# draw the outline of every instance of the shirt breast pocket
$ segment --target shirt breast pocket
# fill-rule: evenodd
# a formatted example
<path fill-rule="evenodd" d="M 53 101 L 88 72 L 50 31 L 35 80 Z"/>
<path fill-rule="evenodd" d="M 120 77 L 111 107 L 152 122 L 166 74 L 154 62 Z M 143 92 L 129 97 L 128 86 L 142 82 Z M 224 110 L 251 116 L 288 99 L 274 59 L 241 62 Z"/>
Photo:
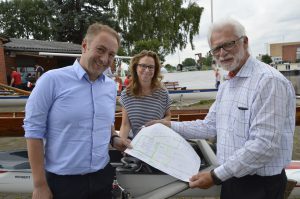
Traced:
<path fill-rule="evenodd" d="M 236 137 L 245 141 L 246 140 L 249 138 L 249 128 L 250 116 L 250 112 L 248 107 L 244 105 L 238 105 L 238 106 L 234 108 L 232 120 L 231 119 L 232 128 Z"/>

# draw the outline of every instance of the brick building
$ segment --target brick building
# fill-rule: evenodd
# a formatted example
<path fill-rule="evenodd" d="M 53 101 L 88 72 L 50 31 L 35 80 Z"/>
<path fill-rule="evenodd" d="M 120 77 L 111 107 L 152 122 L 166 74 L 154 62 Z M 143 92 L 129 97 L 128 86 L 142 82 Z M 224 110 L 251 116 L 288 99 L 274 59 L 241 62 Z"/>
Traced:
<path fill-rule="evenodd" d="M 11 71 L 11 67 L 17 67 L 17 70 L 20 71 L 20 69 L 24 70 L 28 72 L 34 72 L 33 68 L 35 64 L 41 65 L 46 71 L 55 68 L 59 68 L 73 63 L 75 59 L 74 54 L 81 54 L 81 45 L 64 42 L 33 40 L 10 38 L 0 35 L 0 83 L 7 84 L 10 76 Z M 67 55 L 70 54 L 70 56 Z"/>
<path fill-rule="evenodd" d="M 300 62 L 300 42 L 289 42 L 285 43 L 274 43 L 269 45 L 270 55 L 270 56 L 279 60 L 282 60 L 282 62 L 289 62 L 291 63 Z"/>

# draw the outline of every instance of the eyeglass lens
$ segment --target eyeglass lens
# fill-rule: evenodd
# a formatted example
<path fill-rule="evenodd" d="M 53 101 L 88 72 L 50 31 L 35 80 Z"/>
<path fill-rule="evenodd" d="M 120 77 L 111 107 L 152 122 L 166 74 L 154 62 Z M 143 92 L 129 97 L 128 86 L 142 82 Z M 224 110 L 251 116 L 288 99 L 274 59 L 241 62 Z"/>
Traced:
<path fill-rule="evenodd" d="M 138 65 L 142 67 L 143 70 L 146 70 L 148 68 L 150 70 L 154 70 L 155 66 L 153 65 L 139 64 Z"/>
<path fill-rule="evenodd" d="M 210 53 L 214 55 L 219 54 L 221 49 L 222 48 L 227 51 L 232 50 L 232 49 L 235 45 L 237 41 L 238 41 L 242 38 L 244 37 L 241 37 L 236 40 L 228 42 L 214 48 L 215 49 L 210 50 Z"/>

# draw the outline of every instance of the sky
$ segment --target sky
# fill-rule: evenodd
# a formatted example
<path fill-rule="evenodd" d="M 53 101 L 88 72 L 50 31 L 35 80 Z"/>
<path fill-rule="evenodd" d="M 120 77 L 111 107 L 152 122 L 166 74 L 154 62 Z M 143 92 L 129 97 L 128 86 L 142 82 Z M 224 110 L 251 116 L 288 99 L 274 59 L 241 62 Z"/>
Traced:
<path fill-rule="evenodd" d="M 265 54 L 269 53 L 268 44 L 272 43 L 291 42 L 300 42 L 300 0 L 194 0 L 200 7 L 204 7 L 200 22 L 199 34 L 195 36 L 193 42 L 195 46 L 193 51 L 189 43 L 185 49 L 181 51 L 177 50 L 177 52 L 171 55 L 166 56 L 164 64 L 169 64 L 176 66 L 187 58 L 195 58 L 195 53 L 201 53 L 204 57 L 209 50 L 209 48 L 207 41 L 207 32 L 211 22 L 211 1 L 213 1 L 213 21 L 217 21 L 229 17 L 238 20 L 241 24 L 245 26 L 247 37 L 248 35 L 249 41 L 250 53 L 255 57 L 261 54 Z"/>

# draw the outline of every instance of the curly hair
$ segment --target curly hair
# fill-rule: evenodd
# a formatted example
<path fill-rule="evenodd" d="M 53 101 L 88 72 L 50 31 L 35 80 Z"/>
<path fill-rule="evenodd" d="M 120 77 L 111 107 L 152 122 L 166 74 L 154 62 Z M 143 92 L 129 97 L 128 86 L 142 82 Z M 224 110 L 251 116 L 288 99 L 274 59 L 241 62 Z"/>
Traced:
<path fill-rule="evenodd" d="M 146 57 L 152 57 L 154 60 L 155 64 L 155 68 L 153 77 L 151 83 L 151 88 L 152 92 L 163 87 L 161 83 L 162 77 L 160 73 L 160 68 L 161 66 L 159 57 L 155 52 L 146 50 L 144 50 L 137 54 L 131 59 L 130 66 L 131 80 L 127 88 L 127 94 L 132 95 L 137 97 L 141 97 L 142 95 L 142 90 L 137 73 L 137 67 L 139 62 L 141 58 Z"/>

